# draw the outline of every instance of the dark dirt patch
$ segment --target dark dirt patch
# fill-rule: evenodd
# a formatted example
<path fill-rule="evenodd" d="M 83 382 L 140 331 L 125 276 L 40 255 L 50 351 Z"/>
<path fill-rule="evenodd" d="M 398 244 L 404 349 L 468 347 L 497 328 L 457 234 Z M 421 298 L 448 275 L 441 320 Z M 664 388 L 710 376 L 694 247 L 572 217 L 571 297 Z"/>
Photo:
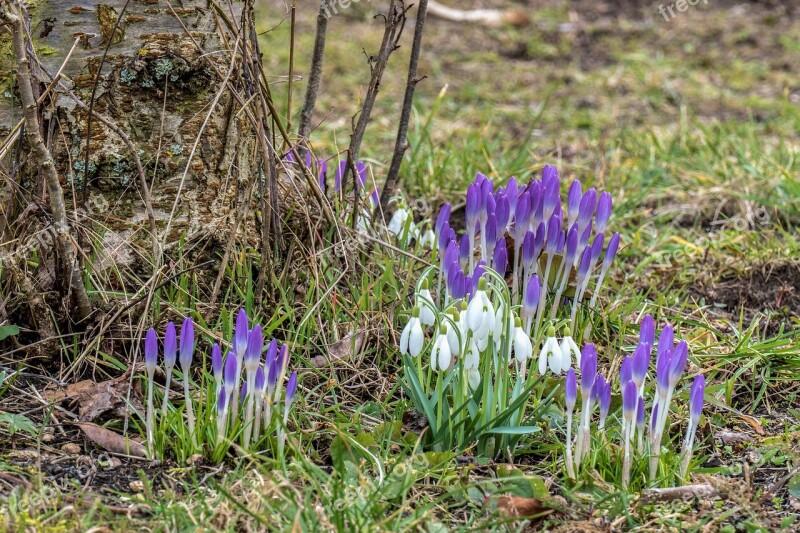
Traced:
<path fill-rule="evenodd" d="M 744 315 L 744 323 L 748 324 L 761 313 L 767 316 L 762 325 L 762 332 L 769 337 L 777 334 L 782 327 L 786 332 L 797 328 L 800 317 L 800 265 L 792 263 L 783 264 L 772 264 L 754 265 L 743 272 L 732 269 L 723 270 L 716 281 L 705 282 L 691 289 L 695 297 L 714 305 L 732 321 L 738 322 L 741 311 Z"/>

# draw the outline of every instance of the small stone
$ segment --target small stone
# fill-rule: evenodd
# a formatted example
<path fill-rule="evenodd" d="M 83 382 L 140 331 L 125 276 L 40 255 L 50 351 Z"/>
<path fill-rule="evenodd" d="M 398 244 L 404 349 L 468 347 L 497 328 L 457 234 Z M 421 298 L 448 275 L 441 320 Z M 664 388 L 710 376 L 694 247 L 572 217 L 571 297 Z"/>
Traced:
<path fill-rule="evenodd" d="M 203 461 L 203 456 L 199 454 L 195 454 L 193 455 L 187 459 L 187 465 L 192 466 L 201 464 Z"/>
<path fill-rule="evenodd" d="M 78 444 L 74 443 L 66 443 L 61 446 L 61 450 L 65 453 L 73 455 L 79 454 L 81 452 L 81 448 Z"/>
<path fill-rule="evenodd" d="M 144 483 L 140 480 L 134 480 L 129 483 L 129 489 L 133 492 L 140 493 L 144 491 Z"/>
<path fill-rule="evenodd" d="M 42 436 L 42 442 L 45 443 L 51 443 L 55 440 L 55 436 L 52 434 L 47 433 Z"/>

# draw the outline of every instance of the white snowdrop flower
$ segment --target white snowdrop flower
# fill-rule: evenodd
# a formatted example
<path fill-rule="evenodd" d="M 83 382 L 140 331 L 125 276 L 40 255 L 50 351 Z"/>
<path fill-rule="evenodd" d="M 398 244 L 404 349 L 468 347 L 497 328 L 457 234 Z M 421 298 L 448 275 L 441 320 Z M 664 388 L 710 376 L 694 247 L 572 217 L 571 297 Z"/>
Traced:
<path fill-rule="evenodd" d="M 556 337 L 555 327 L 551 326 L 547 328 L 546 339 L 540 352 L 538 364 L 539 368 L 539 374 L 542 375 L 546 373 L 548 366 L 550 366 L 551 370 L 556 373 L 560 373 L 560 367 L 561 351 Z"/>
<path fill-rule="evenodd" d="M 472 368 L 468 370 L 468 382 L 471 389 L 475 389 L 479 386 L 481 377 L 478 368 Z"/>
<path fill-rule="evenodd" d="M 446 328 L 446 334 L 452 356 L 461 356 L 461 341 L 459 338 L 459 329 L 458 325 L 460 321 L 460 317 L 457 310 L 452 310 L 451 315 L 454 321 L 446 320 L 442 320 Z"/>
<path fill-rule="evenodd" d="M 532 356 L 533 350 L 531 339 L 522 327 L 520 319 L 517 317 L 515 321 L 513 347 L 514 347 L 514 356 L 521 365 L 524 365 L 528 359 Z"/>
<path fill-rule="evenodd" d="M 445 371 L 449 369 L 452 358 L 445 326 L 441 326 L 433 347 L 431 354 L 431 365 L 434 370 Z"/>
<path fill-rule="evenodd" d="M 490 338 L 490 334 L 486 334 L 479 337 L 476 333 L 474 336 L 474 341 L 479 351 L 482 352 L 486 350 L 489 345 Z"/>
<path fill-rule="evenodd" d="M 565 328 L 564 332 L 564 336 L 561 342 L 560 348 L 561 354 L 561 368 L 565 371 L 569 370 L 572 364 L 572 357 L 575 356 L 576 366 L 580 369 L 581 353 L 577 345 L 571 336 L 570 328 Z"/>
<path fill-rule="evenodd" d="M 420 308 L 420 322 L 425 325 L 431 326 L 436 322 L 435 308 L 432 295 L 429 289 L 428 281 L 424 280 L 421 285 L 420 289 L 415 298 L 415 305 Z"/>
<path fill-rule="evenodd" d="M 478 289 L 470 301 L 467 309 L 469 329 L 479 336 L 487 335 L 489 331 L 494 329 L 494 316 L 495 318 L 494 308 L 486 292 L 486 282 L 485 278 L 481 278 L 478 283 Z"/>
<path fill-rule="evenodd" d="M 413 357 L 419 356 L 424 343 L 424 333 L 420 322 L 419 315 L 420 311 L 418 307 L 414 307 L 412 311 L 412 316 L 401 334 L 400 343 L 400 350 L 401 354 L 409 354 Z"/>
<path fill-rule="evenodd" d="M 402 244 L 407 244 L 419 233 L 413 221 L 411 211 L 403 207 L 401 207 L 396 210 L 387 226 L 388 231 L 401 241 Z"/>
<path fill-rule="evenodd" d="M 434 245 L 436 242 L 436 236 L 432 229 L 428 229 L 427 231 L 418 236 L 418 241 L 421 246 L 426 249 L 433 249 Z"/>
<path fill-rule="evenodd" d="M 477 369 L 480 363 L 480 351 L 473 338 L 473 340 L 470 342 L 470 346 L 466 353 L 464 359 L 464 367 L 467 369 Z"/>

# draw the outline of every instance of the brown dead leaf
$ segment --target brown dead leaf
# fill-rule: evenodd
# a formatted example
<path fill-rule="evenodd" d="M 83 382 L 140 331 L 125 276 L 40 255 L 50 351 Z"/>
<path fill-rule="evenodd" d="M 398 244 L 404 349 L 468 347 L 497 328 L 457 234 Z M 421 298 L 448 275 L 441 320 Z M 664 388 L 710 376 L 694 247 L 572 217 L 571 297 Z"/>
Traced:
<path fill-rule="evenodd" d="M 515 496 L 511 495 L 502 495 L 497 497 L 497 508 L 498 512 L 508 517 L 515 518 L 521 518 L 535 516 L 547 512 L 552 512 L 552 510 L 547 508 L 540 499 Z"/>
<path fill-rule="evenodd" d="M 70 385 L 64 390 L 56 391 L 47 395 L 50 401 L 69 401 L 70 406 L 78 405 L 80 421 L 92 421 L 105 414 L 111 412 L 116 415 L 122 417 L 129 413 L 132 408 L 143 413 L 144 409 L 137 395 L 132 393 L 130 397 L 130 404 L 127 402 L 130 373 L 126 373 L 116 378 L 98 383 L 91 380 L 84 380 Z"/>
<path fill-rule="evenodd" d="M 739 416 L 755 430 L 758 435 L 763 436 L 765 435 L 765 431 L 759 421 L 755 418 L 751 416 L 740 413 Z"/>
<path fill-rule="evenodd" d="M 137 440 L 131 439 L 90 422 L 78 422 L 74 425 L 77 425 L 91 441 L 108 451 L 114 453 L 139 457 L 146 458 L 146 450 L 144 445 Z"/>
<path fill-rule="evenodd" d="M 363 329 L 357 329 L 354 333 L 350 333 L 330 346 L 327 355 L 320 355 L 315 357 L 310 360 L 310 364 L 316 368 L 323 367 L 338 360 L 345 360 L 350 359 L 359 354 L 363 347 L 367 332 Z"/>

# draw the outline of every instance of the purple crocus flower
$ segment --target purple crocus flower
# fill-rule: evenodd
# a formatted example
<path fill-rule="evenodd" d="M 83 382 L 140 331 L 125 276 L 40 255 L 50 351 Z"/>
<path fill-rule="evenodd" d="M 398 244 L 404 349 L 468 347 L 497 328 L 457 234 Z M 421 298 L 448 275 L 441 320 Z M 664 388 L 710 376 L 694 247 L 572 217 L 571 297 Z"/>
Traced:
<path fill-rule="evenodd" d="M 239 376 L 239 370 L 236 358 L 234 352 L 229 352 L 225 360 L 223 377 L 225 389 L 230 393 L 235 389 Z"/>
<path fill-rule="evenodd" d="M 691 387 L 689 403 L 691 423 L 697 428 L 702 411 L 704 402 L 705 382 L 704 375 L 700 374 L 694 379 Z"/>
<path fill-rule="evenodd" d="M 496 214 L 492 213 L 488 216 L 486 223 L 485 229 L 485 233 L 482 239 L 484 239 L 486 248 L 489 251 L 493 250 L 497 242 L 498 236 L 498 227 L 495 215 Z"/>
<path fill-rule="evenodd" d="M 555 253 L 562 233 L 560 216 L 556 215 L 552 215 L 548 221 L 547 228 L 547 235 L 545 247 L 545 251 L 549 254 Z"/>
<path fill-rule="evenodd" d="M 657 365 L 665 355 L 671 352 L 674 346 L 674 334 L 672 326 L 670 324 L 666 324 L 659 337 L 657 347 Z"/>
<path fill-rule="evenodd" d="M 466 224 L 468 233 L 473 229 L 478 221 L 478 217 L 481 203 L 480 192 L 480 186 L 474 183 L 467 187 L 465 211 Z"/>
<path fill-rule="evenodd" d="M 284 343 L 280 347 L 277 358 L 277 362 L 279 371 L 282 372 L 286 367 L 288 363 L 288 344 Z"/>
<path fill-rule="evenodd" d="M 600 393 L 598 402 L 599 406 L 599 425 L 603 427 L 609 411 L 611 400 L 611 385 L 609 382 L 605 382 L 603 389 Z"/>
<path fill-rule="evenodd" d="M 272 395 L 276 385 L 278 377 L 279 372 L 278 361 L 277 357 L 269 362 L 269 366 L 266 375 L 266 379 L 268 395 Z"/>
<path fill-rule="evenodd" d="M 211 356 L 211 361 L 212 371 L 216 384 L 217 388 L 219 388 L 223 378 L 224 365 L 220 346 L 215 342 L 212 347 Z"/>
<path fill-rule="evenodd" d="M 379 187 L 376 185 L 370 194 L 369 198 L 374 208 L 378 206 L 380 202 L 380 198 Z"/>
<path fill-rule="evenodd" d="M 623 415 L 629 422 L 633 420 L 635 411 L 638 403 L 638 392 L 635 385 L 632 381 L 628 381 L 623 390 Z"/>
<path fill-rule="evenodd" d="M 603 264 L 602 268 L 605 272 L 609 269 L 617 253 L 619 245 L 620 238 L 619 233 L 614 233 L 610 240 L 606 249 L 606 253 Z"/>
<path fill-rule="evenodd" d="M 597 371 L 597 352 L 594 343 L 589 343 L 583 347 L 580 368 L 581 366 L 581 393 L 584 398 L 588 398 L 592 389 Z"/>
<path fill-rule="evenodd" d="M 682 340 L 676 346 L 670 359 L 669 368 L 669 385 L 670 389 L 674 389 L 681 378 L 686 367 L 688 359 L 688 344 Z"/>
<path fill-rule="evenodd" d="M 578 180 L 574 180 L 571 185 L 568 191 L 567 202 L 568 224 L 570 227 L 576 222 L 578 217 L 580 204 L 583 194 L 581 184 Z"/>
<path fill-rule="evenodd" d="M 451 213 L 451 203 L 445 202 L 441 207 L 437 216 L 434 228 L 437 236 L 442 235 L 442 230 L 446 224 L 449 229 L 449 221 Z"/>
<path fill-rule="evenodd" d="M 666 396 L 666 393 L 669 388 L 670 362 L 672 352 L 670 349 L 657 359 L 656 368 L 656 378 L 657 388 L 659 392 L 659 396 Z"/>
<path fill-rule="evenodd" d="M 462 235 L 459 244 L 459 257 L 460 263 L 462 267 L 466 267 L 469 261 L 469 259 L 472 253 L 472 242 L 469 235 L 466 233 Z"/>
<path fill-rule="evenodd" d="M 265 375 L 263 367 L 259 366 L 256 371 L 255 378 L 255 391 L 263 391 L 265 387 Z"/>
<path fill-rule="evenodd" d="M 225 417 L 227 410 L 229 392 L 224 387 L 219 390 L 217 402 L 217 415 L 219 419 Z"/>
<path fill-rule="evenodd" d="M 565 382 L 565 401 L 568 412 L 572 412 L 576 404 L 577 398 L 577 381 L 574 368 L 570 367 L 566 375 Z"/>
<path fill-rule="evenodd" d="M 579 234 L 579 247 L 582 248 L 586 246 L 592 233 L 593 228 L 591 219 L 588 224 L 584 227 L 582 229 Z M 579 230 L 581 229 L 579 226 Z"/>
<path fill-rule="evenodd" d="M 623 392 L 627 382 L 632 381 L 633 375 L 633 362 L 630 356 L 625 356 L 621 364 L 620 371 L 620 387 Z"/>
<path fill-rule="evenodd" d="M 610 217 L 612 209 L 612 198 L 610 193 L 604 191 L 600 194 L 597 205 L 595 220 L 595 224 L 598 232 L 604 232 Z"/>
<path fill-rule="evenodd" d="M 190 317 L 186 317 L 181 328 L 179 342 L 179 362 L 184 373 L 187 373 L 191 365 L 194 348 L 194 328 L 193 323 Z"/>
<path fill-rule="evenodd" d="M 367 165 L 362 161 L 356 162 L 356 187 L 361 188 L 366 184 L 367 178 Z"/>
<path fill-rule="evenodd" d="M 318 159 L 318 165 L 319 169 L 318 180 L 319 186 L 322 191 L 325 192 L 326 188 L 327 168 L 328 162 L 324 159 Z"/>
<path fill-rule="evenodd" d="M 544 218 L 550 218 L 555 213 L 556 205 L 560 203 L 559 190 L 559 182 L 556 174 L 555 178 L 547 182 L 543 179 L 542 213 Z"/>
<path fill-rule="evenodd" d="M 641 322 L 640 327 L 639 342 L 647 344 L 651 347 L 654 345 L 655 339 L 655 323 L 653 318 L 650 314 L 646 314 L 643 318 Z"/>
<path fill-rule="evenodd" d="M 510 217 L 510 209 L 509 202 L 505 194 L 500 195 L 496 195 L 495 215 L 497 222 L 497 227 L 498 235 L 504 234 L 507 228 Z"/>
<path fill-rule="evenodd" d="M 247 394 L 248 392 L 247 387 L 248 385 L 246 381 L 242 383 L 240 394 L 240 403 L 243 404 L 245 403 L 245 399 L 247 398 Z"/>
<path fill-rule="evenodd" d="M 516 206 L 517 200 L 521 192 L 519 188 L 517 180 L 515 177 L 511 177 L 507 183 L 505 189 L 505 196 L 509 203 L 509 207 L 510 217 L 514 217 L 513 216 Z"/>
<path fill-rule="evenodd" d="M 605 389 L 606 382 L 604 377 L 599 373 L 598 373 L 595 378 L 591 393 L 591 400 L 590 405 L 599 404 L 599 400 Z"/>
<path fill-rule="evenodd" d="M 452 229 L 447 221 L 445 222 L 437 234 L 438 246 L 438 250 L 441 256 L 442 256 L 451 242 L 456 241 L 456 235 L 454 230 Z M 456 251 L 457 249 L 457 242 L 456 244 Z M 458 257 L 456 254 L 456 260 Z"/>
<path fill-rule="evenodd" d="M 518 199 L 514 217 L 514 230 L 515 240 L 521 243 L 525 234 L 528 230 L 531 211 L 530 198 L 529 192 L 525 191 Z"/>
<path fill-rule="evenodd" d="M 268 370 L 268 366 L 272 360 L 276 359 L 278 354 L 278 345 L 277 340 L 273 338 L 270 342 L 267 349 L 265 359 L 265 370 Z"/>
<path fill-rule="evenodd" d="M 641 434 L 643 430 L 645 422 L 645 408 L 643 396 L 639 396 L 637 404 L 636 421 L 637 431 Z"/>
<path fill-rule="evenodd" d="M 503 236 L 497 242 L 494 249 L 493 260 L 494 269 L 504 278 L 508 264 L 507 245 L 505 236 Z"/>
<path fill-rule="evenodd" d="M 287 407 L 293 403 L 297 391 L 298 381 L 297 372 L 293 371 L 289 378 L 288 382 L 286 386 L 286 403 Z"/>
<path fill-rule="evenodd" d="M 235 324 L 233 343 L 233 350 L 239 359 L 243 358 L 247 348 L 249 333 L 249 323 L 247 315 L 243 308 L 238 312 Z"/>
<path fill-rule="evenodd" d="M 568 275 L 569 270 L 574 266 L 577 257 L 578 241 L 577 228 L 573 226 L 566 236 L 566 244 L 565 263 Z"/>
<path fill-rule="evenodd" d="M 244 365 L 248 374 L 255 372 L 260 362 L 261 352 L 263 348 L 263 336 L 260 324 L 256 324 L 249 334 L 247 349 L 244 358 Z"/>
<path fill-rule="evenodd" d="M 659 408 L 659 404 L 655 403 L 652 410 L 651 417 L 651 426 L 650 428 L 651 432 L 655 432 L 657 424 Z"/>
<path fill-rule="evenodd" d="M 535 234 L 529 230 L 525 235 L 522 244 L 522 257 L 524 265 L 532 265 L 536 259 L 535 240 Z"/>
<path fill-rule="evenodd" d="M 157 365 L 158 351 L 158 341 L 155 329 L 151 328 L 147 332 L 145 337 L 144 352 L 145 366 L 147 372 L 151 379 L 154 374 Z"/>
<path fill-rule="evenodd" d="M 340 160 L 340 161 L 335 172 L 334 179 L 334 192 L 340 192 L 341 188 L 342 179 L 345 173 L 347 162 L 346 160 Z"/>
<path fill-rule="evenodd" d="M 170 374 L 172 369 L 175 365 L 177 353 L 177 335 L 174 323 L 170 321 L 166 327 L 163 343 L 164 345 L 164 361 L 166 369 L 166 373 Z"/>
<path fill-rule="evenodd" d="M 577 287 L 581 287 L 585 282 L 588 282 L 588 277 L 591 271 L 592 262 L 591 261 L 592 252 L 591 247 L 585 247 L 581 256 L 577 272 L 576 285 Z"/>
<path fill-rule="evenodd" d="M 527 318 L 531 317 L 535 314 L 539 301 L 541 288 L 539 279 L 537 275 L 532 275 L 528 281 L 523 298 L 523 302 L 522 315 Z"/>
<path fill-rule="evenodd" d="M 604 236 L 602 232 L 596 235 L 594 240 L 592 244 L 592 265 L 596 264 L 602 252 L 603 248 L 604 240 Z"/>
<path fill-rule="evenodd" d="M 632 357 L 632 379 L 636 384 L 640 388 L 644 381 L 650 362 L 650 346 L 645 343 L 640 343 L 635 350 Z"/>
<path fill-rule="evenodd" d="M 545 240 L 546 232 L 547 232 L 545 223 L 543 222 L 538 224 L 535 235 L 534 246 L 534 256 L 538 257 L 543 249 Z"/>
<path fill-rule="evenodd" d="M 589 188 L 583 195 L 579 207 L 578 224 L 581 229 L 585 228 L 591 221 L 594 215 L 595 211 L 597 195 L 595 188 Z"/>

